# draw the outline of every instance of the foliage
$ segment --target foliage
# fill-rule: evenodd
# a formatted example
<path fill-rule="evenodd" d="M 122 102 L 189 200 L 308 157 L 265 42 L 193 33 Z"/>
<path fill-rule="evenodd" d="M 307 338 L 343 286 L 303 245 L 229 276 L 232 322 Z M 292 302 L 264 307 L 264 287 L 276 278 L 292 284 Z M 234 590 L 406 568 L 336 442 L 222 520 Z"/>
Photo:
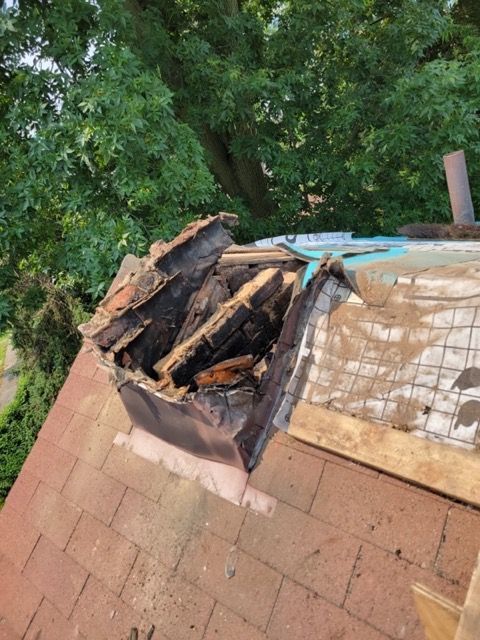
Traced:
<path fill-rule="evenodd" d="M 273 136 L 283 129 L 281 143 L 271 161 L 273 177 L 282 180 L 281 191 L 288 180 L 290 194 L 299 193 L 294 184 L 304 184 L 303 191 L 318 196 L 314 207 L 319 227 L 349 228 L 360 233 L 393 232 L 399 224 L 412 219 L 419 221 L 440 220 L 447 214 L 448 204 L 441 155 L 458 147 L 465 148 L 475 171 L 478 136 L 475 111 L 469 96 L 479 95 L 476 81 L 469 90 L 463 84 L 463 77 L 474 78 L 477 71 L 475 58 L 447 47 L 440 59 L 431 56 L 434 49 L 460 33 L 452 22 L 445 4 L 431 0 L 405 0 L 401 2 L 349 2 L 327 3 L 296 2 L 285 6 L 270 42 L 271 63 L 281 88 L 268 105 L 281 121 L 270 126 Z M 479 52 L 479 42 L 471 38 L 469 49 Z M 454 93 L 461 86 L 461 94 Z"/>
<path fill-rule="evenodd" d="M 86 315 L 76 299 L 66 290 L 54 285 L 45 277 L 24 277 L 13 292 L 16 306 L 15 325 L 12 335 L 12 342 L 19 355 L 24 366 L 31 368 L 36 367 L 47 375 L 57 371 L 66 373 L 80 346 L 80 336 L 75 326 L 86 320 Z"/>
<path fill-rule="evenodd" d="M 0 165 L 4 178 L 0 186 L 0 291 L 10 291 L 22 273 L 41 274 L 78 294 L 89 308 L 103 294 L 123 255 L 129 251 L 141 254 L 156 237 L 171 238 L 191 218 L 222 209 L 240 212 L 239 241 L 273 233 L 344 227 L 362 233 L 392 233 L 403 222 L 447 219 L 450 214 L 441 156 L 459 147 L 466 150 L 475 201 L 480 196 L 478 113 L 480 36 L 476 4 L 470 0 L 384 0 L 292 1 L 180 0 L 20 0 L 13 8 L 0 13 Z M 7 294 L 0 299 L 0 324 L 13 317 L 14 303 Z"/>
<path fill-rule="evenodd" d="M 477 165 L 478 130 L 474 100 L 480 98 L 475 58 L 480 48 L 473 23 L 478 11 L 470 0 L 453 3 L 439 0 L 342 0 L 335 2 L 238 2 L 213 0 L 205 2 L 145 1 L 132 3 L 135 28 L 125 37 L 146 66 L 159 65 L 165 80 L 173 92 L 176 112 L 191 125 L 205 146 L 210 165 L 226 194 L 232 191 L 221 155 L 224 150 L 239 161 L 256 159 L 267 169 L 268 188 L 277 208 L 269 226 L 256 218 L 252 226 L 301 230 L 307 228 L 349 228 L 362 233 L 395 232 L 396 227 L 409 220 L 440 220 L 448 215 L 448 201 L 441 158 L 444 153 L 463 146 L 475 175 Z M 255 214 L 248 195 L 243 193 L 243 200 Z M 468 87 L 464 79 L 473 80 Z"/>
<path fill-rule="evenodd" d="M 95 34 L 85 33 L 83 47 L 78 40 L 69 38 L 91 15 L 82 16 L 91 4 L 80 3 L 52 3 L 51 11 L 42 11 L 41 4 L 31 4 L 22 11 L 0 15 L 12 52 L 3 58 L 9 65 L 0 89 L 3 93 L 4 117 L 0 123 L 0 165 L 5 179 L 0 187 L 0 248 L 3 259 L 0 263 L 0 288 L 6 288 L 19 272 L 52 274 L 57 281 L 75 286 L 95 299 L 103 294 L 123 255 L 129 251 L 143 253 L 147 240 L 157 236 L 172 237 L 191 216 L 189 209 L 207 201 L 214 191 L 213 180 L 204 162 L 201 146 L 188 126 L 175 118 L 172 107 L 172 95 L 155 70 L 145 70 L 129 48 L 110 42 L 110 25 L 95 24 Z M 0 309 L 5 316 L 9 309 Z"/>
<path fill-rule="evenodd" d="M 18 474 L 35 440 L 36 436 L 48 413 L 52 401 L 63 382 L 63 376 L 57 372 L 52 376 L 35 369 L 33 371 L 22 373 L 14 400 L 0 414 L 0 501 L 4 499 Z"/>
<path fill-rule="evenodd" d="M 75 324 L 84 319 L 83 311 L 67 292 L 63 291 L 44 280 L 24 279 L 15 294 L 15 299 L 18 306 L 15 329 L 13 333 L 13 342 L 22 357 L 22 369 L 16 394 L 13 401 L 0 414 L 0 501 L 5 498 L 34 442 L 37 434 L 45 419 L 52 403 L 62 385 L 71 363 L 80 345 L 79 335 L 74 328 Z"/>
<path fill-rule="evenodd" d="M 4 333 L 2 336 L 0 333 L 0 377 L 4 370 L 6 353 L 10 337 L 8 333 Z"/>
<path fill-rule="evenodd" d="M 211 0 L 202 3 L 173 0 L 102 0 L 96 4 L 86 0 L 45 0 L 33 3 L 19 2 L 19 8 L 2 14 L 3 50 L 3 165 L 10 179 L 3 188 L 2 247 L 20 247 L 19 255 L 30 256 L 28 268 L 48 268 L 76 279 L 94 295 L 103 292 L 119 250 L 142 250 L 153 235 L 171 236 L 192 214 L 215 206 L 219 198 L 206 162 L 229 198 L 240 198 L 252 212 L 253 201 L 246 182 L 255 183 L 258 162 L 268 169 L 266 177 L 278 220 L 290 228 L 300 223 L 302 209 L 319 215 L 316 225 L 380 228 L 400 212 L 431 217 L 435 210 L 444 215 L 447 203 L 439 157 L 454 146 L 476 147 L 475 126 L 459 132 L 464 103 L 476 100 L 477 82 L 470 83 L 470 95 L 452 96 L 458 83 L 475 76 L 478 47 L 474 29 L 465 31 L 465 22 L 477 20 L 475 5 L 464 0 L 450 10 L 451 3 L 434 0 L 345 0 L 333 3 L 302 1 L 294 2 Z M 455 122 L 438 120 L 438 112 L 453 99 L 460 107 Z M 105 242 L 78 261 L 81 243 L 101 235 Z M 431 149 L 430 158 L 413 154 L 418 141 Z M 411 86 L 411 110 L 401 105 L 407 86 Z M 422 105 L 433 100 L 437 111 L 424 111 Z M 312 212 L 306 194 L 318 196 Z M 447 137 L 437 128 L 453 124 Z M 24 219 L 34 220 L 33 228 L 25 226 Z"/>

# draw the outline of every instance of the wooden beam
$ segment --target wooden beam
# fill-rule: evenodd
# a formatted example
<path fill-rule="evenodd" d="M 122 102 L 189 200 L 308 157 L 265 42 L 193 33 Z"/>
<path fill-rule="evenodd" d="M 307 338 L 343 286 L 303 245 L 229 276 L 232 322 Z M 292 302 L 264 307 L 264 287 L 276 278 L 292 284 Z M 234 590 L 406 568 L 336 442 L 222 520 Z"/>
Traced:
<path fill-rule="evenodd" d="M 295 257 L 284 252 L 268 252 L 230 253 L 226 254 L 225 251 L 218 261 L 218 266 L 233 266 L 245 264 L 252 265 L 289 262 L 295 260 Z"/>
<path fill-rule="evenodd" d="M 454 635 L 455 640 L 478 640 L 480 637 L 480 553 L 479 555 L 472 576 L 460 619 L 455 637 Z"/>
<path fill-rule="evenodd" d="M 412 587 L 416 610 L 424 629 L 426 640 L 454 640 L 460 618 L 463 609 L 455 603 L 432 591 L 421 584 L 415 583 Z"/>
<path fill-rule="evenodd" d="M 196 374 L 218 363 L 238 355 L 245 355 L 243 350 L 251 347 L 253 337 L 248 334 L 247 328 L 249 324 L 254 324 L 257 317 L 261 320 L 262 329 L 259 342 L 251 352 L 259 356 L 275 338 L 275 331 L 281 329 L 268 322 L 270 318 L 280 325 L 289 302 L 289 297 L 280 304 L 282 293 L 290 289 L 294 277 L 285 275 L 278 269 L 273 268 L 263 270 L 238 290 L 235 295 L 218 306 L 216 312 L 190 336 L 174 348 L 153 366 L 158 376 L 158 389 L 167 390 L 181 389 L 190 384 Z"/>
<path fill-rule="evenodd" d="M 393 428 L 375 424 L 350 416 L 331 411 L 322 406 L 311 405 L 304 402 L 299 402 L 293 412 L 288 433 L 300 440 L 394 475 L 401 478 L 427 487 L 447 495 L 480 507 L 480 454 L 475 451 L 468 451 L 454 446 L 433 442 Z"/>

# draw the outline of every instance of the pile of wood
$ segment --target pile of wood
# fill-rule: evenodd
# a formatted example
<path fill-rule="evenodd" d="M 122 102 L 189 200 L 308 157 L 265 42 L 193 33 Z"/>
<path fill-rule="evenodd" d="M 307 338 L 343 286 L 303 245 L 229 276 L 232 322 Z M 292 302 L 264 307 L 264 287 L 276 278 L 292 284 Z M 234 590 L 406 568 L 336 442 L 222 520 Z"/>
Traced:
<path fill-rule="evenodd" d="M 229 234 L 222 224 L 235 224 L 235 216 L 221 214 L 189 225 L 176 239 L 169 243 L 158 242 L 153 244 L 148 255 L 142 259 L 130 259 L 130 269 L 118 277 L 92 319 L 79 330 L 92 341 L 103 360 L 124 374 L 170 396 L 179 398 L 204 386 L 243 384 L 257 386 L 266 367 L 260 364 L 273 348 L 282 328 L 284 316 L 289 306 L 294 286 L 295 273 L 302 264 L 285 250 L 277 248 L 240 247 L 233 244 Z"/>

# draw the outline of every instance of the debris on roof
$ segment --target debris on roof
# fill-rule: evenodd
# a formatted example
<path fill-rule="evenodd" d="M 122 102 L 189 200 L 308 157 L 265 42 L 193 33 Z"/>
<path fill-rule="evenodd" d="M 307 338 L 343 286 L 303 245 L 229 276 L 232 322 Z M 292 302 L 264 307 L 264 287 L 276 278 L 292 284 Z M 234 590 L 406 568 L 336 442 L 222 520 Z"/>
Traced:
<path fill-rule="evenodd" d="M 80 327 L 83 335 L 91 339 L 101 360 L 109 366 L 118 384 L 120 394 L 134 424 L 196 455 L 245 468 L 249 465 L 268 424 L 273 407 L 279 394 L 284 354 L 293 347 L 300 311 L 306 309 L 315 286 L 302 291 L 297 273 L 306 261 L 282 247 L 236 247 L 222 223 L 230 225 L 236 221 L 235 215 L 221 214 L 191 224 L 171 243 L 156 242 L 150 249 L 149 255 L 140 260 L 128 260 L 132 268 L 118 278 L 90 321 Z"/>
<path fill-rule="evenodd" d="M 288 432 L 292 408 L 301 401 L 451 445 L 475 448 L 480 437 L 480 400 L 475 382 L 480 373 L 480 248 L 477 242 L 417 241 L 401 237 L 351 240 L 351 233 L 282 237 L 264 240 L 246 247 L 235 246 L 221 223 L 233 224 L 236 218 L 222 214 L 190 225 L 171 243 L 154 243 L 147 258 L 131 263 L 134 267 L 114 286 L 82 332 L 93 341 L 102 360 L 111 367 L 123 400 L 134 424 L 198 456 L 250 469 L 272 424 Z"/>

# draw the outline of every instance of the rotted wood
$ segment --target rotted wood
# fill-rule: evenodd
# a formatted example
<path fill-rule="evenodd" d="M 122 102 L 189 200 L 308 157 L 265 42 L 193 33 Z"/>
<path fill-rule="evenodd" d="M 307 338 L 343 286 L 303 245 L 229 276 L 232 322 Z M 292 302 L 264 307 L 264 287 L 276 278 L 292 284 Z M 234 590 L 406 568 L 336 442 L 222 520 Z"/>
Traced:
<path fill-rule="evenodd" d="M 236 265 L 219 267 L 217 264 L 214 273 L 225 283 L 232 295 L 233 295 L 245 284 L 254 278 L 259 272 L 259 268 L 254 266 L 246 265 Z"/>
<path fill-rule="evenodd" d="M 188 309 L 188 302 L 194 290 L 189 280 L 182 273 L 178 273 L 173 277 L 168 279 L 168 283 L 154 294 L 149 300 L 138 307 L 134 308 L 135 313 L 139 316 L 144 324 L 148 326 L 126 346 L 126 351 L 132 360 L 134 369 L 137 365 L 150 375 L 154 364 L 163 353 L 168 353 L 171 349 L 179 327 L 181 327 Z"/>
<path fill-rule="evenodd" d="M 149 255 L 137 262 L 129 261 L 135 270 L 128 273 L 100 304 L 94 317 L 79 329 L 102 350 L 114 352 L 113 359 L 117 364 L 127 362 L 133 368 L 139 368 L 153 376 L 152 366 L 172 348 L 179 330 L 183 327 L 196 291 L 200 290 L 222 253 L 233 242 L 221 223 L 230 221 L 230 217 L 220 215 L 190 224 L 170 243 L 160 241 L 151 245 Z M 221 300 L 222 296 L 217 286 L 217 293 L 212 292 L 212 306 L 216 297 Z"/>
<path fill-rule="evenodd" d="M 216 364 L 200 372 L 193 377 L 198 386 L 202 386 L 220 384 L 232 384 L 238 381 L 239 377 L 247 371 L 252 370 L 254 363 L 254 357 L 250 354 L 235 357 Z"/>
<path fill-rule="evenodd" d="M 190 310 L 174 342 L 173 348 L 189 337 L 196 331 L 198 327 L 205 323 L 209 317 L 211 317 L 216 310 L 219 304 L 226 301 L 230 296 L 229 289 L 223 281 L 223 277 L 213 275 L 213 267 L 199 291 L 194 294 L 193 298 L 193 302 L 189 303 Z"/>
<path fill-rule="evenodd" d="M 249 342 L 249 338 L 241 329 L 249 319 L 262 312 L 262 308 L 275 293 L 281 290 L 284 278 L 280 269 L 268 269 L 261 272 L 251 281 L 247 283 L 230 299 L 220 305 L 214 315 L 192 335 L 155 364 L 154 369 L 159 378 L 158 389 L 178 388 L 188 384 L 196 374 L 218 363 L 239 355 L 248 355 L 241 352 L 244 346 Z"/>

